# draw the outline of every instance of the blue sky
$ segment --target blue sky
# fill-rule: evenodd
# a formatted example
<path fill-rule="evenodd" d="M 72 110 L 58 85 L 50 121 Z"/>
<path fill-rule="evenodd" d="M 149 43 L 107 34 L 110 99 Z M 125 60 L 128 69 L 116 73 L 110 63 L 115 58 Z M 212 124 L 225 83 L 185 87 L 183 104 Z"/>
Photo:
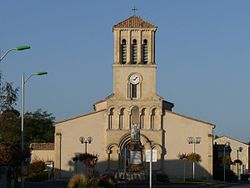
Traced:
<path fill-rule="evenodd" d="M 20 45 L 32 45 L 32 50 L 11 53 L 4 60 L 0 67 L 6 81 L 11 81 L 16 87 L 20 87 L 22 71 L 29 75 L 37 71 L 49 71 L 48 75 L 41 77 L 32 77 L 26 85 L 26 110 L 31 111 L 41 108 L 54 114 L 57 120 L 65 119 L 92 111 L 92 103 L 102 99 L 112 93 L 113 35 L 111 28 L 115 24 L 133 15 L 132 9 L 135 5 L 138 10 L 136 14 L 158 26 L 156 37 L 157 91 L 159 95 L 175 104 L 175 112 L 216 124 L 215 134 L 229 136 L 244 141 L 250 141 L 250 130 L 249 126 L 250 118 L 250 83 L 250 0 L 244 0 L 133 0 L 122 1 L 116 0 L 94 0 L 88 1 L 78 0 L 70 1 L 62 0 L 24 1 L 13 0 L 1 2 L 0 11 L 0 47 L 2 53 L 8 49 Z M 20 99 L 17 106 L 20 110 Z"/>

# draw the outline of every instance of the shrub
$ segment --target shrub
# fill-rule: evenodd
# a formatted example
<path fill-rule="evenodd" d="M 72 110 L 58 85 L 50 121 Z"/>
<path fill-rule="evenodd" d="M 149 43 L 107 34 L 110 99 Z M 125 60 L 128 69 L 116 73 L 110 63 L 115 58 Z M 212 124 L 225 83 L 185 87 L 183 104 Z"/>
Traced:
<path fill-rule="evenodd" d="M 31 175 L 33 173 L 38 173 L 45 170 L 46 166 L 44 162 L 42 161 L 34 161 L 34 162 L 30 164 L 30 171 Z"/>
<path fill-rule="evenodd" d="M 100 178 L 99 177 L 99 172 L 95 170 L 94 170 L 88 175 L 88 179 L 87 184 L 89 187 L 96 187 L 99 183 Z"/>
<path fill-rule="evenodd" d="M 157 174 L 156 177 L 157 181 L 167 183 L 169 183 L 169 179 L 168 175 L 164 174 Z"/>
<path fill-rule="evenodd" d="M 188 161 L 197 162 L 201 162 L 202 160 L 201 161 L 201 156 L 199 154 L 195 153 L 191 153 L 187 155 L 187 159 Z"/>
<path fill-rule="evenodd" d="M 34 174 L 33 173 L 29 179 L 29 181 L 33 182 L 37 182 L 47 180 L 48 178 L 48 171 L 41 171 L 38 173 Z"/>
<path fill-rule="evenodd" d="M 76 175 L 72 176 L 68 183 L 67 188 L 85 188 L 85 187 L 87 188 L 87 184 L 88 178 L 86 175 L 80 174 L 82 175 Z"/>

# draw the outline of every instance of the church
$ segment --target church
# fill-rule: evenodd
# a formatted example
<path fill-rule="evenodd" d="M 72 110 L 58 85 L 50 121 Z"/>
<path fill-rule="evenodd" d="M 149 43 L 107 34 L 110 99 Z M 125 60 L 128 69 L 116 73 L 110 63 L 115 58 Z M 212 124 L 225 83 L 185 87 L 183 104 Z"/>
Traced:
<path fill-rule="evenodd" d="M 109 172 L 123 172 L 126 168 L 139 166 L 139 168 L 134 168 L 134 171 L 143 174 L 148 174 L 148 170 L 149 166 L 148 161 L 147 151 L 153 151 L 152 155 L 154 159 L 152 165 L 153 174 L 160 173 L 167 174 L 169 178 L 183 178 L 184 161 L 179 159 L 179 154 L 198 153 L 201 157 L 201 162 L 195 164 L 195 169 L 192 163 L 185 165 L 185 173 L 186 178 L 191 178 L 195 170 L 195 178 L 199 178 L 208 179 L 212 178 L 213 168 L 213 131 L 215 125 L 204 121 L 193 118 L 174 112 L 174 104 L 165 100 L 156 92 L 157 65 L 155 59 L 155 51 L 157 26 L 145 20 L 138 16 L 132 16 L 114 25 L 112 29 L 114 36 L 114 61 L 112 66 L 113 72 L 113 90 L 109 96 L 93 104 L 93 112 L 57 122 L 55 124 L 55 163 L 56 175 L 60 177 L 69 177 L 74 174 L 83 172 L 84 168 L 82 164 L 72 160 L 75 156 L 85 152 L 98 155 L 98 161 L 96 168 L 100 173 Z"/>

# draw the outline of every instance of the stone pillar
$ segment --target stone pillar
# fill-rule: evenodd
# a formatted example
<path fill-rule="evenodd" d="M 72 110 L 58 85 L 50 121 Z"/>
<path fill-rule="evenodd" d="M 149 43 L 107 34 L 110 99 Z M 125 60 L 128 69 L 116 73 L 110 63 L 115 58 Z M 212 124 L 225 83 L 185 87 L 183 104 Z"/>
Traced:
<path fill-rule="evenodd" d="M 127 62 L 126 60 L 127 64 L 131 64 L 131 31 L 126 31 L 127 33 Z"/>
<path fill-rule="evenodd" d="M 148 38 L 148 64 L 152 64 L 153 60 L 152 58 L 153 52 L 153 44 L 152 37 L 152 32 L 150 31 L 146 31 L 148 32 L 146 33 L 151 32 L 151 33 L 148 34 L 150 34 Z"/>
<path fill-rule="evenodd" d="M 113 122 L 114 120 L 113 129 L 119 129 L 119 116 L 120 112 L 115 110 L 114 109 Z"/>
<path fill-rule="evenodd" d="M 137 50 L 137 64 L 141 64 L 142 62 L 142 31 L 138 31 L 138 35 Z"/>
<path fill-rule="evenodd" d="M 160 109 L 156 109 L 155 116 L 155 120 L 154 124 L 155 126 L 155 130 L 160 130 L 161 128 L 161 114 L 162 114 Z"/>
<path fill-rule="evenodd" d="M 54 165 L 55 171 L 55 177 L 61 177 L 61 170 L 62 166 L 61 168 L 62 160 L 61 162 L 62 158 L 62 135 L 60 131 L 59 131 L 55 133 L 55 167 Z"/>
<path fill-rule="evenodd" d="M 121 44 L 119 43 L 121 43 L 120 38 L 120 31 L 114 31 L 114 63 L 117 64 L 119 63 L 121 59 L 120 48 Z"/>
<path fill-rule="evenodd" d="M 150 128 L 150 118 L 151 120 L 150 115 L 151 115 L 148 109 L 145 109 L 145 115 L 144 124 L 145 130 L 149 130 Z"/>
<path fill-rule="evenodd" d="M 124 111 L 124 128 L 122 128 L 128 130 L 129 128 L 129 121 L 130 123 L 129 119 L 130 121 L 130 116 L 129 112 L 127 108 L 125 108 Z"/>
<path fill-rule="evenodd" d="M 155 31 L 151 31 L 151 46 L 150 44 L 151 48 L 150 51 L 151 53 L 151 57 L 149 62 L 152 64 L 155 64 Z"/>

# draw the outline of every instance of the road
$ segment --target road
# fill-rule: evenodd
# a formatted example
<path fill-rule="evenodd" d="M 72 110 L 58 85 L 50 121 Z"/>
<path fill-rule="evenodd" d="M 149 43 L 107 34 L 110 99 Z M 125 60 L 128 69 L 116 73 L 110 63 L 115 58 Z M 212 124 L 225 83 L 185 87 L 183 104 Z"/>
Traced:
<path fill-rule="evenodd" d="M 250 188 L 250 183 L 246 184 L 244 184 L 238 185 L 230 186 L 230 188 Z"/>
<path fill-rule="evenodd" d="M 221 184 L 207 185 L 203 184 L 199 185 L 185 184 L 175 184 L 159 185 L 155 185 L 153 184 L 152 188 L 220 188 L 224 187 L 237 188 L 250 188 L 250 181 L 249 183 L 239 184 Z M 67 183 L 66 181 L 48 181 L 46 182 L 26 182 L 25 184 L 25 188 L 65 188 Z M 147 188 L 150 186 L 146 185 L 125 185 L 127 186 L 121 185 L 120 188 Z M 21 187 L 20 185 L 19 187 Z"/>

